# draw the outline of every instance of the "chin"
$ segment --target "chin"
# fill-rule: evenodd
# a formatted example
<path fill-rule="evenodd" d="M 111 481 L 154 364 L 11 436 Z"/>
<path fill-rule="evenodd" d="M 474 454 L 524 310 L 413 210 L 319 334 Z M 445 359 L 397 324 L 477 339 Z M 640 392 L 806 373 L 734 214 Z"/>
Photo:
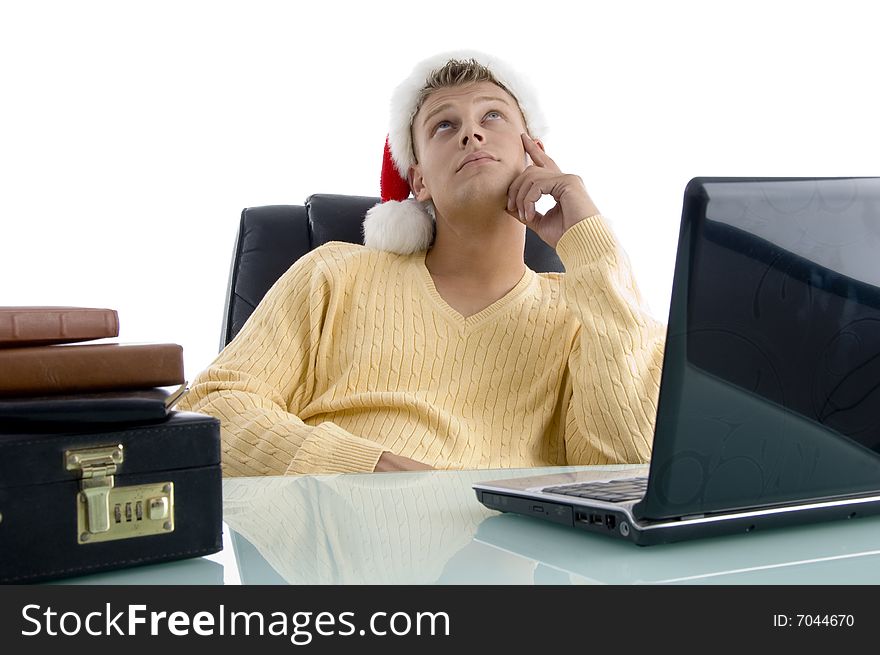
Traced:
<path fill-rule="evenodd" d="M 501 200 L 493 195 L 483 193 L 456 197 L 452 202 L 446 205 L 455 213 L 476 216 L 492 214 L 503 210 L 505 201 Z"/>
<path fill-rule="evenodd" d="M 507 201 L 507 192 L 510 182 L 490 179 L 488 176 L 484 177 L 477 176 L 467 184 L 462 185 L 455 204 L 481 211 L 503 211 Z"/>

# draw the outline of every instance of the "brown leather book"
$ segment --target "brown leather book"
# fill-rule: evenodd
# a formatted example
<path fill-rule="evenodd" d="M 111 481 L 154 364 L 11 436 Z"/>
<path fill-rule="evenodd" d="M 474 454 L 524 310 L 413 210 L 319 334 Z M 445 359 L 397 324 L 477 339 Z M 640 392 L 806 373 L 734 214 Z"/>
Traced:
<path fill-rule="evenodd" d="M 0 349 L 0 396 L 16 396 L 120 389 L 138 389 L 179 385 L 184 382 L 182 347 L 176 344 L 82 344 Z"/>
<path fill-rule="evenodd" d="M 0 306 L 0 347 L 20 347 L 78 342 L 118 336 L 119 332 L 118 314 L 115 310 L 99 308 L 35 306 Z"/>

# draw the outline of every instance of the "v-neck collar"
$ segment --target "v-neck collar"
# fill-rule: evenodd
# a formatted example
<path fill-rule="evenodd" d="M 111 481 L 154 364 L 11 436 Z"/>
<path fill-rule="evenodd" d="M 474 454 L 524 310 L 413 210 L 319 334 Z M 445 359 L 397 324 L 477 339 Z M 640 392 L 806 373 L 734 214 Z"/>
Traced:
<path fill-rule="evenodd" d="M 438 292 L 433 279 L 425 263 L 426 251 L 416 254 L 413 260 L 424 290 L 440 314 L 462 332 L 469 332 L 487 323 L 489 319 L 511 306 L 530 285 L 536 274 L 527 267 L 523 275 L 514 287 L 503 296 L 477 313 L 466 317 L 450 306 Z"/>

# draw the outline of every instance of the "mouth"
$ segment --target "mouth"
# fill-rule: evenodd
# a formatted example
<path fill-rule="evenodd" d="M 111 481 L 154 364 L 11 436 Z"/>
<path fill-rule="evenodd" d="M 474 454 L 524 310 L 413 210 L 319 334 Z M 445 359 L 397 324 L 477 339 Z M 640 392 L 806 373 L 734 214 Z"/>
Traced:
<path fill-rule="evenodd" d="M 469 164 L 492 161 L 496 161 L 498 160 L 488 153 L 484 152 L 476 152 L 469 155 L 462 161 L 457 170 L 457 172 L 461 170 Z"/>

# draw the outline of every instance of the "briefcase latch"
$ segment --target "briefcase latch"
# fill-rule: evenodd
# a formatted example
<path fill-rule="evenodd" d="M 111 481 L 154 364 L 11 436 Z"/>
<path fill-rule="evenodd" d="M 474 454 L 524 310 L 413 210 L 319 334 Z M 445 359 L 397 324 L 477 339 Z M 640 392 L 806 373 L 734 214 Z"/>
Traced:
<path fill-rule="evenodd" d="M 159 534 L 174 531 L 174 483 L 165 482 L 115 487 L 115 477 L 118 467 L 124 460 L 123 445 L 117 444 L 111 446 L 65 451 L 66 470 L 80 472 L 80 491 L 77 497 L 77 520 L 78 542 L 82 544 Z"/>

